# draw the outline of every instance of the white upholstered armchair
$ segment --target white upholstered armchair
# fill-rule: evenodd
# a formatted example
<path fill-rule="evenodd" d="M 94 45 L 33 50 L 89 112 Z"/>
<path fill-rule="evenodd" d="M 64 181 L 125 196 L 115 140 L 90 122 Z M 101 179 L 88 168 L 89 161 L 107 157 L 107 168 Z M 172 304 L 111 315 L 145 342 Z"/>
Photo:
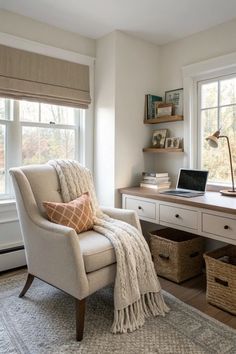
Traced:
<path fill-rule="evenodd" d="M 83 335 L 85 308 L 85 299 L 91 294 L 114 281 L 116 270 L 116 259 L 114 250 L 110 241 L 104 236 L 92 230 L 77 235 L 74 229 L 53 223 L 48 220 L 42 202 L 47 201 L 58 202 L 62 202 L 59 183 L 57 175 L 53 167 L 48 165 L 35 165 L 10 169 L 15 192 L 18 214 L 25 247 L 28 270 L 28 275 L 26 283 L 22 291 L 19 296 L 23 297 L 36 277 L 62 290 L 75 298 L 76 326 L 76 337 L 78 341 L 82 340 Z M 103 208 L 104 212 L 111 217 L 125 221 L 140 229 L 140 224 L 135 212 L 121 209 L 113 209 Z"/>

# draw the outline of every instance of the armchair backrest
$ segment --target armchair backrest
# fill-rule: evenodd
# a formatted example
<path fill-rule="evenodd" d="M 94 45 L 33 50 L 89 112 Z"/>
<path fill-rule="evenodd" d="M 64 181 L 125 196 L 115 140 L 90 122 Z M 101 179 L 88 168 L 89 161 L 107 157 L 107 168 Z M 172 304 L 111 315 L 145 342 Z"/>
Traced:
<path fill-rule="evenodd" d="M 46 165 L 33 165 L 13 168 L 9 171 L 12 178 L 16 199 L 16 203 L 20 226 L 24 242 L 28 267 L 30 267 L 34 253 L 32 250 L 37 242 L 35 238 L 35 232 L 33 231 L 36 225 L 40 223 L 42 219 L 45 220 L 46 216 L 42 202 L 47 201 L 62 202 L 59 183 L 56 172 L 53 167 L 45 164 Z"/>
<path fill-rule="evenodd" d="M 45 216 L 45 212 L 42 203 L 44 201 L 62 202 L 62 197 L 61 197 L 59 181 L 55 169 L 49 165 L 46 164 L 42 165 L 32 165 L 15 168 L 10 169 L 10 173 L 13 179 L 13 182 L 17 203 L 21 198 L 26 207 L 30 203 L 35 203 L 38 209 L 38 212 Z"/>

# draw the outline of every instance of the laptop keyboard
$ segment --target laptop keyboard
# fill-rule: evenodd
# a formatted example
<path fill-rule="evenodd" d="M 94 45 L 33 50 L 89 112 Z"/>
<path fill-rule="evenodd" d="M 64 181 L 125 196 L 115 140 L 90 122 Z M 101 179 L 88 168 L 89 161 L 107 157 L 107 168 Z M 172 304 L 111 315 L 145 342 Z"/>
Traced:
<path fill-rule="evenodd" d="M 169 190 L 171 191 L 165 191 L 160 193 L 164 194 L 177 196 L 181 196 L 186 198 L 197 197 L 205 194 L 203 193 L 197 193 L 185 191 Z"/>
<path fill-rule="evenodd" d="M 162 193 L 165 194 L 174 194 L 172 195 L 178 194 L 176 195 L 184 194 L 188 194 L 193 192 L 184 191 L 170 190 L 171 191 L 166 191 Z"/>

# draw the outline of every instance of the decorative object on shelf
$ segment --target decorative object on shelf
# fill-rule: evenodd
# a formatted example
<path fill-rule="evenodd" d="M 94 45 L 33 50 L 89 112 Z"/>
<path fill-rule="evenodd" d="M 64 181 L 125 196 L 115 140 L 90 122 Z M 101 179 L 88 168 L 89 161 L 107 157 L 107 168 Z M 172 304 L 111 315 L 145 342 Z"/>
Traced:
<path fill-rule="evenodd" d="M 234 182 L 233 170 L 232 161 L 232 157 L 230 145 L 228 136 L 224 135 L 220 135 L 220 129 L 213 134 L 207 137 L 206 139 L 211 147 L 216 148 L 218 147 L 218 139 L 223 138 L 225 138 L 227 141 L 229 155 L 230 167 L 231 174 L 232 188 L 231 190 L 220 190 L 220 193 L 223 195 L 236 197 L 236 192 Z"/>
<path fill-rule="evenodd" d="M 173 104 L 171 103 L 169 103 L 155 102 L 155 118 L 166 116 L 171 116 L 173 111 Z"/>
<path fill-rule="evenodd" d="M 183 88 L 179 88 L 181 89 L 177 89 L 168 91 L 165 92 L 165 102 L 168 103 L 172 103 L 174 106 L 174 114 L 177 115 L 183 115 Z"/>
<path fill-rule="evenodd" d="M 158 129 L 160 130 L 155 130 L 153 131 L 152 140 L 152 146 L 155 148 L 164 148 L 165 146 L 165 142 L 167 131 L 167 129 Z"/>
<path fill-rule="evenodd" d="M 166 138 L 165 147 L 165 148 L 169 149 L 167 148 L 175 149 L 179 149 L 180 147 L 181 142 L 181 138 L 177 137 L 173 137 L 169 138 Z"/>
<path fill-rule="evenodd" d="M 155 102 L 159 102 L 162 101 L 162 97 L 150 94 L 146 94 L 148 95 L 145 95 L 145 119 L 150 119 L 155 118 Z"/>

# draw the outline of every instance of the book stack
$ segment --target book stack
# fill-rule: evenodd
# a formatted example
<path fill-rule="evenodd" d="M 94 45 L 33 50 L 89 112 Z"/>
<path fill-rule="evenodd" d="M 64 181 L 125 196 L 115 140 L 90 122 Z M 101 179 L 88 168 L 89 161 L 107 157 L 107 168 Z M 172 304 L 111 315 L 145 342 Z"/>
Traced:
<path fill-rule="evenodd" d="M 163 173 L 147 172 L 143 172 L 142 175 L 142 180 L 139 187 L 150 188 L 154 189 L 158 191 L 169 189 L 171 184 L 170 179 L 168 175 L 168 173 Z"/>

